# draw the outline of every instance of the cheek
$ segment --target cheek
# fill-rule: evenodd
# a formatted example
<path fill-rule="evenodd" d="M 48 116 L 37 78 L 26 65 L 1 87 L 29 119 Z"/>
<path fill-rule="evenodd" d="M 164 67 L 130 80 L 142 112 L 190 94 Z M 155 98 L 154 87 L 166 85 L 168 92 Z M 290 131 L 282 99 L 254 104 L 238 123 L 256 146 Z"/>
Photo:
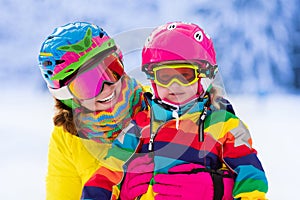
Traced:
<path fill-rule="evenodd" d="M 122 82 L 118 82 L 116 86 L 116 90 L 115 88 L 116 92 L 117 97 L 118 96 L 121 95 L 122 89 Z"/>
<path fill-rule="evenodd" d="M 168 96 L 169 92 L 169 89 L 164 87 L 158 86 L 157 84 L 156 88 L 157 86 L 157 92 L 160 98 L 164 98 Z"/>
<path fill-rule="evenodd" d="M 82 106 L 90 110 L 95 110 L 95 100 L 93 99 L 91 100 L 80 100 L 80 102 L 81 106 Z"/>
<path fill-rule="evenodd" d="M 197 94 L 198 90 L 198 83 L 196 83 L 187 88 L 190 92 L 193 96 L 194 95 Z"/>

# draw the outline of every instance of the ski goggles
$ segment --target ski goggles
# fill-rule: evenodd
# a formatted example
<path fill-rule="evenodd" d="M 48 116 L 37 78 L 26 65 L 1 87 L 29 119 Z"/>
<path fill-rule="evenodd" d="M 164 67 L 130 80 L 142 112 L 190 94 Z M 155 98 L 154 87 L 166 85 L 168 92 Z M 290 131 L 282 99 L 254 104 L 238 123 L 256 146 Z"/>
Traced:
<path fill-rule="evenodd" d="M 74 77 L 73 77 L 62 87 L 58 89 L 54 89 L 48 88 L 54 97 L 61 100 L 70 99 L 75 97 L 75 98 L 83 100 L 91 99 L 99 95 L 102 91 L 105 83 L 108 84 L 113 84 L 120 80 L 124 73 L 124 67 L 117 54 L 113 53 L 103 58 L 103 56 L 96 56 L 92 58 L 80 67 L 79 70 Z"/>
<path fill-rule="evenodd" d="M 164 87 L 168 87 L 175 82 L 183 86 L 189 86 L 197 82 L 199 78 L 199 74 L 200 75 L 198 71 L 199 67 L 198 65 L 186 64 L 167 64 L 163 65 L 157 66 L 153 68 L 154 83 L 155 83 L 160 86 Z"/>

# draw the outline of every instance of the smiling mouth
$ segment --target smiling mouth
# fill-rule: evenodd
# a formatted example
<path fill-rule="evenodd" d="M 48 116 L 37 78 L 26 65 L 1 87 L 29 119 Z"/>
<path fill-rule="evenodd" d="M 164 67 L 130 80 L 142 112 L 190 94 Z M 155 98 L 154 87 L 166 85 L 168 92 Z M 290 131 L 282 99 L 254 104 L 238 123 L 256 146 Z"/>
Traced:
<path fill-rule="evenodd" d="M 114 91 L 111 95 L 103 99 L 99 100 L 97 100 L 97 102 L 102 103 L 110 102 L 115 96 L 115 92 Z"/>

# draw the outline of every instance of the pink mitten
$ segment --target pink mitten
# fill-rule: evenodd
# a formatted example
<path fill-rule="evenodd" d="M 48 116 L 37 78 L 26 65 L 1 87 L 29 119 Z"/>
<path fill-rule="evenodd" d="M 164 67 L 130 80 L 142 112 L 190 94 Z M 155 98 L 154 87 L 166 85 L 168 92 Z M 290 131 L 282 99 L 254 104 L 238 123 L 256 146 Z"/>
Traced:
<path fill-rule="evenodd" d="M 169 174 L 158 174 L 154 176 L 155 184 L 154 182 L 153 188 L 154 192 L 158 193 L 155 197 L 156 200 L 200 200 L 198 199 L 212 200 L 214 194 L 213 183 L 210 174 L 206 172 L 200 172 L 188 174 L 190 172 L 194 169 L 205 168 L 201 165 L 197 164 L 184 164 L 173 167 L 169 170 Z"/>
<path fill-rule="evenodd" d="M 146 155 L 141 156 L 134 159 L 129 163 L 124 180 L 121 187 L 120 196 L 122 200 L 130 200 L 134 199 L 139 196 L 146 193 L 151 179 L 152 177 L 154 167 L 153 158 L 148 155 L 150 154 L 146 154 Z"/>

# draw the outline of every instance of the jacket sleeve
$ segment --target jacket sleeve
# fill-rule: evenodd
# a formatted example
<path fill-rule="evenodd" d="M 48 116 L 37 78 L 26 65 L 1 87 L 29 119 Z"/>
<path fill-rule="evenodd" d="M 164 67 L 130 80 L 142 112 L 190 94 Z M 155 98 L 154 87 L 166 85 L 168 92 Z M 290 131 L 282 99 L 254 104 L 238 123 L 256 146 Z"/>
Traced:
<path fill-rule="evenodd" d="M 85 184 L 83 190 L 81 199 L 93 199 L 98 200 L 113 199 L 117 199 L 119 195 L 119 186 L 118 186 L 121 182 L 124 175 L 123 167 L 136 150 L 139 144 L 139 135 L 140 130 L 133 121 L 129 126 L 122 131 L 114 142 L 113 141 L 112 147 L 108 150 L 106 155 L 102 161 L 101 160 L 102 165 L 92 176 Z"/>
<path fill-rule="evenodd" d="M 262 200 L 266 199 L 265 194 L 268 189 L 268 184 L 266 176 L 263 168 L 259 159 L 258 159 L 256 150 L 252 146 L 252 140 L 248 129 L 244 123 L 235 116 L 231 115 L 234 117 L 229 118 L 225 123 L 226 135 L 225 140 L 223 144 L 223 159 L 226 164 L 230 168 L 236 173 L 236 177 L 234 186 L 233 193 L 234 198 L 238 199 L 240 198 L 244 200 Z"/>
<path fill-rule="evenodd" d="M 69 146 L 72 141 L 65 137 L 62 132 L 60 128 L 55 127 L 50 140 L 48 152 L 48 170 L 46 180 L 46 192 L 47 200 L 68 199 L 78 199 L 80 198 L 82 186 L 80 177 L 72 160 L 72 157 Z"/>

